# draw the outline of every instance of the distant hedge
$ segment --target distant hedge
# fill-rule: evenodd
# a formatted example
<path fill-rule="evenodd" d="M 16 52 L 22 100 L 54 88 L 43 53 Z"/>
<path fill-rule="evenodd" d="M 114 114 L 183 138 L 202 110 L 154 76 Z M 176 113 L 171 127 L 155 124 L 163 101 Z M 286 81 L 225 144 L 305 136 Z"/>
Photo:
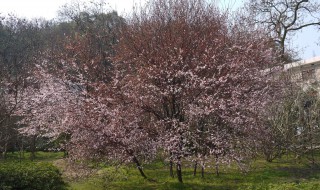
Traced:
<path fill-rule="evenodd" d="M 47 163 L 0 163 L 0 190 L 66 190 L 66 184 L 63 180 L 60 171 L 56 167 L 51 164 Z"/>

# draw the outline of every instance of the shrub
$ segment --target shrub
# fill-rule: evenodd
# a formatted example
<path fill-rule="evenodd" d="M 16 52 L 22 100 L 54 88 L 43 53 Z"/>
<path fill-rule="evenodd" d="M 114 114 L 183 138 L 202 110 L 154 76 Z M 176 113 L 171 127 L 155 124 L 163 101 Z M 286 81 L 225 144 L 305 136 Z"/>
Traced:
<path fill-rule="evenodd" d="M 61 190 L 66 189 L 66 183 L 62 179 L 61 173 L 56 167 L 49 163 L 6 163 L 0 165 L 0 190 L 12 190 L 10 189 L 19 190 Z"/>

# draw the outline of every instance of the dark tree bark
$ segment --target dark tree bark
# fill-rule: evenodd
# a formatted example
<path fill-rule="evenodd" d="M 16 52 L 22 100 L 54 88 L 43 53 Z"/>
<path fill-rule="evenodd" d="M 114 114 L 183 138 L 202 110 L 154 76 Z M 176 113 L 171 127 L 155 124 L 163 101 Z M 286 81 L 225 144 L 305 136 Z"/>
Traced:
<path fill-rule="evenodd" d="M 170 166 L 170 175 L 173 179 L 174 177 L 173 166 L 173 162 L 170 158 L 169 168 Z"/>
<path fill-rule="evenodd" d="M 21 162 L 22 158 L 24 158 L 24 144 L 22 140 L 21 143 L 19 147 L 19 159 Z"/>
<path fill-rule="evenodd" d="M 178 181 L 181 183 L 183 183 L 182 176 L 182 172 L 181 163 L 180 159 L 179 159 L 176 165 L 177 173 Z"/>
<path fill-rule="evenodd" d="M 4 148 L 2 154 L 2 158 L 5 159 L 6 159 L 7 153 L 8 141 L 7 139 L 4 145 Z"/>
<path fill-rule="evenodd" d="M 31 152 L 30 159 L 32 162 L 35 158 L 36 144 L 36 140 L 37 136 L 35 135 L 33 135 L 31 139 L 31 144 L 30 150 Z"/>
<path fill-rule="evenodd" d="M 219 177 L 220 173 L 219 175 L 219 164 L 218 155 L 216 155 L 215 159 L 216 157 L 215 162 L 215 171 L 217 176 Z"/>
<path fill-rule="evenodd" d="M 202 163 L 201 166 L 201 177 L 204 178 L 204 163 Z"/>
<path fill-rule="evenodd" d="M 198 163 L 199 162 L 195 161 L 194 168 L 193 176 L 196 176 L 196 172 Z"/>
<path fill-rule="evenodd" d="M 271 1 L 259 0 L 252 0 L 249 4 L 250 9 L 254 14 L 254 18 L 257 22 L 262 24 L 269 29 L 274 40 L 279 46 L 280 53 L 283 59 L 287 59 L 285 53 L 286 53 L 285 46 L 288 39 L 288 35 L 304 28 L 311 26 L 320 26 L 320 7 L 318 2 L 313 2 L 306 0 L 275 0 Z"/>
<path fill-rule="evenodd" d="M 134 155 L 133 157 L 133 161 L 136 165 L 140 173 L 143 178 L 147 179 L 147 177 L 143 171 L 140 163 L 136 157 Z"/>

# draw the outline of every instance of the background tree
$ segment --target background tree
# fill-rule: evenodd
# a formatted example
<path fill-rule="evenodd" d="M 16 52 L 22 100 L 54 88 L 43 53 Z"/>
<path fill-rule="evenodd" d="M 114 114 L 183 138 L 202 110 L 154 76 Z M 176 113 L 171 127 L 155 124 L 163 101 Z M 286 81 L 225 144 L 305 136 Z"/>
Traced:
<path fill-rule="evenodd" d="M 294 139 L 296 138 L 297 128 L 300 125 L 296 122 L 299 117 L 299 109 L 297 109 L 296 104 L 298 96 L 299 89 L 300 88 L 296 86 L 295 90 L 291 89 L 284 94 L 284 97 L 278 102 L 273 103 L 267 106 L 264 119 L 265 123 L 264 124 L 266 128 L 264 132 L 266 134 L 261 135 L 261 139 L 262 143 L 260 149 L 263 154 L 268 162 L 272 162 L 274 159 L 279 158 L 286 153 L 292 152 L 293 144 Z"/>
<path fill-rule="evenodd" d="M 261 140 L 263 141 L 261 149 L 265 156 L 267 161 L 271 162 L 273 159 L 281 157 L 284 153 L 293 153 L 298 158 L 305 156 L 310 159 L 312 164 L 316 163 L 314 156 L 315 150 L 319 149 L 319 144 L 317 140 L 319 133 L 319 119 L 318 115 L 319 107 L 319 97 L 317 92 L 311 88 L 305 91 L 304 91 L 299 87 L 294 88 L 289 91 L 283 99 L 283 101 L 276 104 L 271 104 L 265 118 L 266 124 L 266 133 Z"/>
<path fill-rule="evenodd" d="M 279 48 L 280 51 L 284 59 L 287 52 L 286 45 L 288 41 L 290 35 L 294 35 L 294 33 L 304 28 L 312 26 L 320 26 L 320 5 L 318 1 L 314 0 L 251 0 L 248 4 L 248 8 L 251 13 L 250 17 L 252 17 L 259 24 L 269 29 L 271 37 L 273 38 Z"/>
<path fill-rule="evenodd" d="M 0 25 L 0 60 L 1 72 L 0 76 L 1 102 L 2 113 L 1 114 L 0 125 L 4 131 L 11 131 L 10 134 L 15 134 L 17 128 L 14 124 L 19 118 L 14 115 L 14 112 L 19 109 L 20 102 L 23 98 L 24 91 L 26 87 L 35 85 L 34 80 L 33 82 L 31 71 L 34 66 L 34 63 L 40 58 L 42 45 L 41 40 L 39 22 L 35 20 L 31 22 L 24 19 L 20 19 L 13 16 L 9 16 L 2 19 Z M 15 143 L 12 139 L 11 141 L 7 133 L 7 138 L 10 142 Z M 5 148 L 8 143 L 4 142 Z M 11 135 L 12 138 L 17 135 Z"/>
<path fill-rule="evenodd" d="M 19 109 L 14 113 L 22 117 L 18 123 L 25 126 L 18 131 L 25 136 L 31 139 L 32 150 L 35 151 L 38 139 L 47 139 L 46 144 L 48 144 L 62 135 L 69 135 L 70 130 L 68 129 L 68 125 L 64 125 L 64 121 L 71 109 L 75 110 L 77 104 L 81 105 L 78 101 L 80 92 L 78 93 L 74 92 L 72 88 L 67 85 L 60 79 L 44 71 L 42 67 L 38 65 L 38 70 L 33 70 L 34 78 L 38 80 L 37 85 L 38 89 L 34 89 L 33 87 L 28 87 L 25 89 L 24 96 L 19 105 Z M 61 150 L 66 150 L 65 144 L 61 144 L 63 146 L 55 147 Z M 43 144 L 42 147 L 46 147 Z"/>
<path fill-rule="evenodd" d="M 88 80 L 103 80 L 106 82 L 111 79 L 108 72 L 111 66 L 110 56 L 114 55 L 113 46 L 117 43 L 119 30 L 120 26 L 125 23 L 123 18 L 121 17 L 114 11 L 107 12 L 105 1 L 84 3 L 79 2 L 71 4 L 67 4 L 60 10 L 59 14 L 61 18 L 70 23 L 73 27 L 73 31 L 65 40 L 65 47 L 73 48 L 82 47 L 85 52 L 72 55 L 72 49 L 66 50 L 71 54 L 66 56 L 69 60 L 73 55 L 73 61 L 82 67 L 79 71 Z M 87 62 L 92 62 L 92 64 L 88 66 Z M 85 69 L 92 69 L 89 73 Z M 90 72 L 93 76 L 87 76 Z M 86 47 L 83 47 L 84 43 Z"/>
<path fill-rule="evenodd" d="M 312 165 L 316 165 L 315 155 L 315 151 L 319 149 L 319 143 L 317 139 L 319 138 L 319 131 L 320 133 L 319 126 L 319 93 L 314 89 L 310 88 L 305 91 L 298 91 L 297 96 L 295 103 L 295 108 L 297 111 L 297 117 L 295 121 L 296 127 L 294 128 L 295 132 L 295 137 L 292 142 L 292 150 L 298 158 L 304 156 L 306 156 L 310 161 Z"/>

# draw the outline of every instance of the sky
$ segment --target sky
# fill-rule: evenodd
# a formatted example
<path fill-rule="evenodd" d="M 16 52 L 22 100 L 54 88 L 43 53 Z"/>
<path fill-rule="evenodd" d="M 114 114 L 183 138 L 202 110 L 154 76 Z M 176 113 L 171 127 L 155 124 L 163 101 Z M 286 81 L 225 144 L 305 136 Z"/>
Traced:
<path fill-rule="evenodd" d="M 65 3 L 70 3 L 74 0 L 0 0 L 0 10 L 1 16 L 5 16 L 9 13 L 13 13 L 15 15 L 20 17 L 33 18 L 44 17 L 42 18 L 50 19 L 57 18 L 57 12 Z M 314 28 L 308 28 L 299 32 L 293 37 L 289 46 L 293 48 L 296 48 L 299 53 L 299 58 L 306 59 L 317 56 L 320 56 L 320 46 L 315 42 L 320 42 L 320 33 Z M 125 14 L 129 12 L 134 5 L 139 5 L 143 4 L 146 0 L 107 0 L 108 5 L 110 9 L 117 10 L 121 14 Z M 216 0 L 222 8 L 227 7 L 231 7 L 234 9 L 238 8 L 243 2 L 243 0 Z"/>

